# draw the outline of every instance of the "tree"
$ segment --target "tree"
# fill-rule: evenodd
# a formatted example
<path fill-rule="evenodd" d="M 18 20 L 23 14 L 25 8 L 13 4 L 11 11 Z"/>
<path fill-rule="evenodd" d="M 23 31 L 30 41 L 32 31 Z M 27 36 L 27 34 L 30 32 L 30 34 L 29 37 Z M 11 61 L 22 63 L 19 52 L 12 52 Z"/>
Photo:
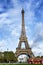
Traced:
<path fill-rule="evenodd" d="M 0 62 L 4 62 L 4 55 L 1 51 L 0 54 Z"/>
<path fill-rule="evenodd" d="M 16 58 L 14 53 L 11 51 L 10 52 L 6 51 L 5 53 L 4 51 L 4 56 L 5 62 L 16 62 L 17 60 L 17 58 Z"/>

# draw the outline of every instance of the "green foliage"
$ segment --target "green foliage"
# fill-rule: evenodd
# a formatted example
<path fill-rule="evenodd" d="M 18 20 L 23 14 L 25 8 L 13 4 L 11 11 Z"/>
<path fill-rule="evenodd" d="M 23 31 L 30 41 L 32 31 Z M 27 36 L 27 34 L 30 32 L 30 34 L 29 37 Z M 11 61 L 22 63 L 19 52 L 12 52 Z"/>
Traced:
<path fill-rule="evenodd" d="M 3 52 L 0 52 L 0 63 L 5 62 L 10 62 L 8 63 L 12 62 L 10 63 L 17 62 L 17 58 L 16 58 L 14 53 L 11 51 L 7 52 L 9 51 L 4 51 L 6 52 L 1 53 Z"/>
<path fill-rule="evenodd" d="M 2 52 L 0 52 L 0 63 L 3 62 L 4 62 L 4 56 Z"/>
<path fill-rule="evenodd" d="M 8 52 L 9 51 L 5 52 L 4 53 L 4 60 L 7 62 L 16 62 L 17 60 L 17 58 L 16 58 L 14 53 L 12 51 Z"/>

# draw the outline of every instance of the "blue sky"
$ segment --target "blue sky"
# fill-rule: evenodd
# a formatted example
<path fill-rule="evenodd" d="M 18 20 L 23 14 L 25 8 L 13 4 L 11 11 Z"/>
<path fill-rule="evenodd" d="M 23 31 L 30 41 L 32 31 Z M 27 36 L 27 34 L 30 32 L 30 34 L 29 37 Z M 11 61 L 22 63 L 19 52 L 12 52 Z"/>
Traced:
<path fill-rule="evenodd" d="M 21 21 L 22 23 L 21 12 L 22 8 L 24 8 L 25 14 L 25 19 L 24 17 L 25 21 L 26 35 L 27 35 L 28 41 L 29 44 L 32 49 L 33 52 L 35 56 L 40 55 L 40 56 L 43 55 L 43 0 L 0 0 L 0 51 L 6 51 L 8 49 L 10 51 L 16 52 L 14 51 L 16 51 L 16 47 L 18 46 L 20 34 L 21 34 Z"/>

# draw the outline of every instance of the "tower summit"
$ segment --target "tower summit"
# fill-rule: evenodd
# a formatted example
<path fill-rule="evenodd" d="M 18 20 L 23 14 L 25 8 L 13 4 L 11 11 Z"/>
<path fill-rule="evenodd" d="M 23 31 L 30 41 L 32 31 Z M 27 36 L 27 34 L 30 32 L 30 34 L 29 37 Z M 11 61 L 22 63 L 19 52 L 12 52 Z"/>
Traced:
<path fill-rule="evenodd" d="M 29 56 L 30 57 L 34 57 L 33 53 L 32 52 L 30 47 L 29 46 L 28 41 L 26 35 L 25 27 L 24 18 L 24 10 L 22 9 L 21 13 L 22 11 L 22 22 L 21 31 L 21 35 L 19 39 L 19 43 L 17 49 L 16 47 L 16 52 L 15 53 L 16 57 L 17 57 L 22 54 L 25 54 Z M 21 46 L 24 41 L 25 47 L 25 49 L 22 49 Z"/>
<path fill-rule="evenodd" d="M 21 36 L 26 36 L 25 28 L 24 17 L 24 11 L 23 8 L 21 14 L 22 12 L 22 25 Z"/>

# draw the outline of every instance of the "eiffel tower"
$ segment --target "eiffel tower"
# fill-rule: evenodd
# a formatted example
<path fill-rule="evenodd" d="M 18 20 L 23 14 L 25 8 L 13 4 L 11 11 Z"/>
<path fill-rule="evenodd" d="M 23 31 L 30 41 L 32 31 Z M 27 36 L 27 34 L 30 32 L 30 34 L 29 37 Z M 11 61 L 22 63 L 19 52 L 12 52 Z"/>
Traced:
<path fill-rule="evenodd" d="M 21 14 L 22 12 L 22 26 L 21 35 L 19 39 L 19 43 L 17 48 L 16 49 L 15 56 L 17 57 L 22 54 L 25 54 L 32 58 L 33 57 L 35 56 L 33 54 L 30 47 L 29 46 L 28 41 L 26 35 L 25 29 L 24 16 L 24 12 L 23 8 Z M 23 41 L 25 45 L 25 49 L 23 48 L 22 50 L 21 47 Z"/>

